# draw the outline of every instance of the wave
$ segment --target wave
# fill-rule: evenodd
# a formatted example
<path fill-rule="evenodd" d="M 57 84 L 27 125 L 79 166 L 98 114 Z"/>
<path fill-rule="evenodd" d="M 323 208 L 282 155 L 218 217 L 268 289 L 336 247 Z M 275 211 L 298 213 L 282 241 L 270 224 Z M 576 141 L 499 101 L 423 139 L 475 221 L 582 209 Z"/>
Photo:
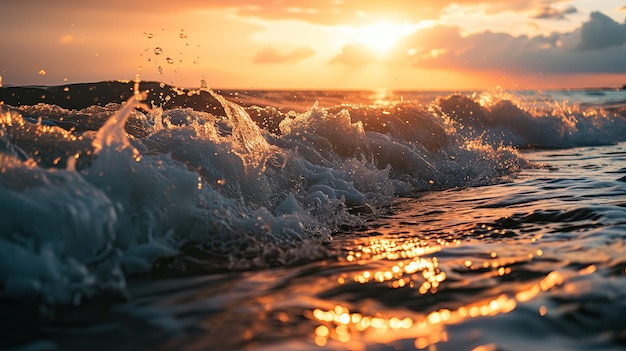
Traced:
<path fill-rule="evenodd" d="M 612 145 L 624 139 L 623 135 L 626 130 L 626 108 L 616 110 L 589 108 L 586 104 L 572 105 L 566 102 L 552 101 L 547 103 L 533 104 L 513 98 L 477 99 L 460 95 L 454 95 L 438 99 L 437 106 L 461 126 L 460 132 L 471 137 L 482 137 L 491 144 L 502 143 L 520 148 L 561 148 L 597 145 Z"/>
<path fill-rule="evenodd" d="M 141 83 L 147 91 L 140 95 L 130 82 L 105 82 L 59 87 L 3 88 L 0 118 L 0 286 L 1 299 L 31 297 L 43 305 L 75 304 L 103 293 L 125 295 L 128 276 L 152 272 L 177 274 L 252 269 L 308 262 L 335 254 L 328 244 L 339 229 L 358 226 L 382 212 L 398 196 L 414 196 L 420 192 L 501 182 L 528 164 L 515 147 L 561 147 L 622 141 L 625 125 L 623 113 L 566 106 L 544 110 L 527 108 L 505 99 L 484 103 L 485 96 L 448 95 L 426 106 L 408 100 L 382 105 L 364 104 L 360 94 L 353 104 L 322 106 L 314 102 L 303 112 L 280 107 L 280 101 L 288 91 L 271 97 L 278 106 L 258 105 L 254 102 L 268 103 L 268 96 L 245 95 L 246 103 L 238 104 L 208 89 L 191 90 L 172 87 L 161 83 Z M 299 99 L 305 102 L 314 97 L 318 92 Z"/>

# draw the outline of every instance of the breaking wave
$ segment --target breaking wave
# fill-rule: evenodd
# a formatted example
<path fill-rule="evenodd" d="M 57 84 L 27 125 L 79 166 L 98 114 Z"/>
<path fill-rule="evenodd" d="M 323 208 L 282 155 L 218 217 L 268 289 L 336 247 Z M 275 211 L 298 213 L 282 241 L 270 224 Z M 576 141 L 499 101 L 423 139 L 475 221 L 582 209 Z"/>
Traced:
<path fill-rule="evenodd" d="M 30 297 L 43 304 L 75 304 L 102 293 L 125 295 L 127 277 L 140 273 L 177 274 L 254 269 L 308 262 L 336 254 L 328 244 L 339 229 L 358 226 L 384 212 L 397 196 L 413 196 L 429 191 L 504 182 L 522 168 L 532 166 L 522 158 L 519 147 L 551 148 L 614 143 L 625 139 L 624 108 L 602 109 L 541 100 L 494 94 L 440 96 L 425 103 L 416 97 L 377 104 L 353 92 L 346 105 L 310 103 L 305 110 L 281 108 L 289 92 L 275 93 L 270 102 L 261 92 L 238 95 L 170 87 L 161 83 L 141 83 L 147 92 L 133 94 L 132 83 L 104 82 L 71 86 L 66 91 L 60 87 L 36 88 L 4 88 L 0 116 L 0 283 L 0 296 L 5 299 Z M 319 100 L 318 92 L 304 94 L 299 101 Z"/>

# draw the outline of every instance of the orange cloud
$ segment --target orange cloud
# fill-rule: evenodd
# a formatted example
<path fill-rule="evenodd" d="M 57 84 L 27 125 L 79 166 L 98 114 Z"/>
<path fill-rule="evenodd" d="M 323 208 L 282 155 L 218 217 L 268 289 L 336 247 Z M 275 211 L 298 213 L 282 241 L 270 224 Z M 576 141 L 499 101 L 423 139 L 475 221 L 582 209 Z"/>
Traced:
<path fill-rule="evenodd" d="M 343 46 L 341 52 L 331 60 L 331 63 L 337 63 L 344 64 L 352 66 L 359 66 L 367 64 L 373 62 L 377 59 L 374 52 L 370 48 L 365 45 L 361 44 L 348 44 Z"/>
<path fill-rule="evenodd" d="M 312 56 L 316 53 L 308 47 L 300 47 L 286 53 L 282 53 L 272 47 L 267 47 L 257 52 L 257 53 L 253 61 L 256 63 L 294 63 Z"/>
<path fill-rule="evenodd" d="M 79 42 L 83 42 L 83 40 L 76 38 L 74 35 L 70 34 L 65 34 L 67 35 L 63 35 L 59 40 L 59 43 L 64 44 L 70 44 Z"/>
<path fill-rule="evenodd" d="M 414 21 L 439 18 L 442 10 L 453 4 L 461 6 L 484 5 L 486 13 L 495 13 L 505 11 L 525 11 L 562 2 L 562 0 L 452 0 L 430 1 L 400 0 L 373 1 L 351 0 L 286 0 L 282 1 L 272 0 L 265 1 L 251 0 L 182 0 L 175 3 L 169 2 L 142 0 L 129 1 L 121 0 L 112 0 L 97 2 L 77 0 L 68 0 L 61 2 L 43 2 L 36 0 L 23 0 L 7 6 L 28 8 L 30 6 L 44 7 L 48 6 L 52 9 L 82 10 L 101 11 L 109 13 L 121 12 L 162 13 L 169 13 L 209 9 L 231 9 L 242 16 L 274 20 L 299 20 L 312 23 L 332 25 L 341 24 L 366 24 L 377 20 Z"/>
<path fill-rule="evenodd" d="M 59 39 L 60 44 L 61 43 L 64 44 L 68 44 L 74 41 L 74 36 L 70 34 L 68 34 L 63 36 Z"/>
<path fill-rule="evenodd" d="M 299 20 L 313 23 L 329 25 L 344 24 L 362 25 L 378 21 L 415 22 L 427 19 L 434 19 L 439 18 L 443 11 L 451 5 L 463 6 L 482 5 L 485 11 L 490 14 L 509 11 L 518 12 L 528 11 L 539 8 L 548 7 L 553 3 L 558 4 L 562 0 L 512 0 L 508 1 L 494 0 L 455 0 L 433 1 L 398 0 L 376 1 L 346 0 L 341 1 L 333 0 L 326 0 L 272 1 L 261 2 L 250 0 L 215 0 L 202 2 L 204 6 L 215 7 L 232 8 L 241 16 L 275 20 Z"/>

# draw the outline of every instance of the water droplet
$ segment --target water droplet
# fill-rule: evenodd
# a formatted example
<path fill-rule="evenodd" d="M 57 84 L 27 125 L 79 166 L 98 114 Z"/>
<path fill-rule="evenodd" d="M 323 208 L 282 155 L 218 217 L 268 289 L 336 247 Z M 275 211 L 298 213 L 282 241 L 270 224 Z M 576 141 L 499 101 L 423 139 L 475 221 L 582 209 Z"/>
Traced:
<path fill-rule="evenodd" d="M 165 83 L 162 82 L 158 85 L 162 88 L 165 88 Z"/>
<path fill-rule="evenodd" d="M 144 35 L 148 38 L 150 39 L 154 37 L 153 33 L 144 32 Z"/>
<path fill-rule="evenodd" d="M 162 74 L 163 72 L 163 68 L 160 66 L 158 66 L 157 70 L 159 74 Z"/>
<path fill-rule="evenodd" d="M 174 62 L 174 60 L 169 57 L 168 58 L 167 56 L 166 61 L 168 64 L 173 64 Z"/>
<path fill-rule="evenodd" d="M 163 53 L 163 49 L 160 47 L 156 47 L 154 50 L 154 54 L 157 55 L 161 55 Z"/>
<path fill-rule="evenodd" d="M 43 69 L 42 69 L 40 70 L 39 70 L 38 74 L 41 75 L 46 75 L 47 72 Z"/>

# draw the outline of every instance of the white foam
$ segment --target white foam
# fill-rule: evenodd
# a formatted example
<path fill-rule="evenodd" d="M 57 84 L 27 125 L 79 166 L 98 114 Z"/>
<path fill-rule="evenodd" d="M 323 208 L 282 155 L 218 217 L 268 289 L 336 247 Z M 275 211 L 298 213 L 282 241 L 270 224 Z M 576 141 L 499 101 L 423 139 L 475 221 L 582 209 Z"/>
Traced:
<path fill-rule="evenodd" d="M 280 134 L 272 134 L 257 127 L 242 107 L 210 93 L 225 106 L 225 117 L 188 109 L 163 110 L 158 107 L 144 114 L 134 109 L 140 103 L 135 97 L 124 105 L 93 106 L 80 112 L 90 125 L 100 125 L 104 116 L 109 120 L 96 131 L 73 134 L 57 127 L 27 122 L 17 111 L 0 113 L 0 267 L 0 296 L 39 296 L 48 303 L 76 303 L 103 290 L 124 292 L 126 275 L 149 272 L 157 260 L 178 255 L 184 244 L 194 245 L 215 258 L 220 268 L 243 269 L 310 260 L 324 255 L 324 244 L 332 239 L 331 234 L 343 225 L 357 225 L 365 219 L 363 212 L 351 210 L 371 208 L 370 215 L 375 215 L 377 206 L 388 204 L 397 196 L 419 191 L 492 183 L 526 165 L 516 150 L 506 145 L 512 141 L 528 143 L 532 138 L 562 145 L 615 140 L 623 123 L 610 113 L 577 110 L 564 116 L 547 115 L 507 103 L 482 107 L 474 101 L 473 110 L 485 117 L 471 128 L 450 120 L 451 114 L 438 114 L 418 106 L 406 105 L 390 112 L 379 109 L 350 107 L 325 109 L 315 105 L 303 113 L 288 113 L 280 124 Z M 40 105 L 22 109 L 32 115 L 71 115 L 76 112 Z M 138 132 L 130 136 L 123 128 L 128 120 L 136 122 Z M 67 167 L 56 167 L 58 159 L 67 161 Z"/>

